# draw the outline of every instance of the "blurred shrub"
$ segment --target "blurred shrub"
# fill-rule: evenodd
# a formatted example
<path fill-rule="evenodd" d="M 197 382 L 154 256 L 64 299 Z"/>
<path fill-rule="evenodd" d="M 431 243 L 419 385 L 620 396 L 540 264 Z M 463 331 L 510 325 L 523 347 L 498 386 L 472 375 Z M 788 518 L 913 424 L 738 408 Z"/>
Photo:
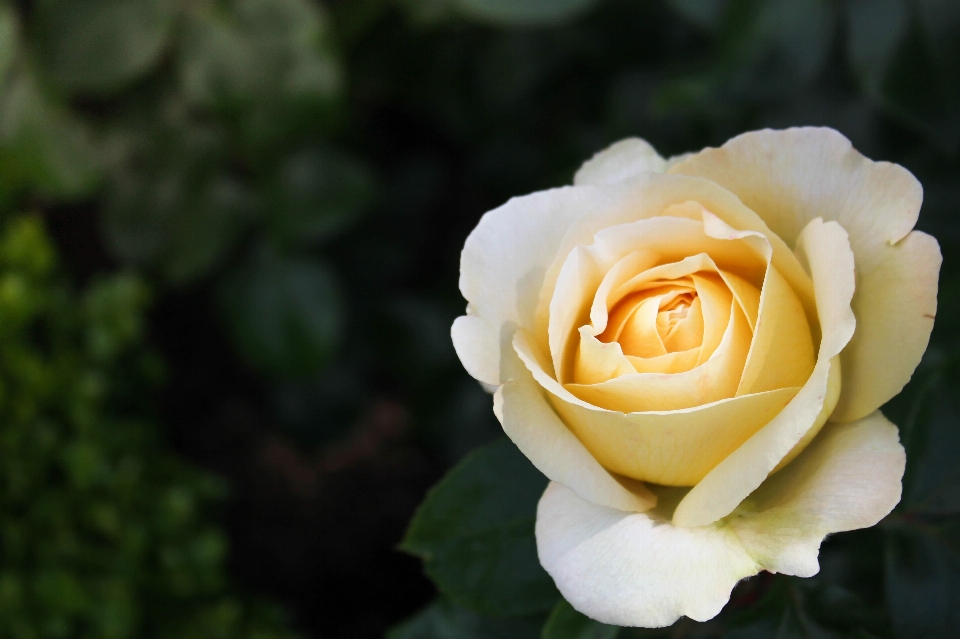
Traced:
<path fill-rule="evenodd" d="M 278 610 L 239 599 L 228 587 L 224 565 L 228 549 L 224 536 L 210 518 L 210 511 L 223 496 L 224 486 L 214 478 L 189 467 L 167 451 L 149 412 L 148 394 L 162 372 L 159 363 L 142 345 L 142 312 L 148 296 L 144 284 L 134 276 L 122 274 L 98 281 L 78 296 L 57 273 L 57 257 L 38 218 L 18 216 L 0 229 L 0 513 L 0 638 L 179 639 L 197 638 L 292 639 Z"/>
<path fill-rule="evenodd" d="M 110 252 L 125 265 L 140 267 L 167 285 L 182 286 L 228 274 L 222 313 L 240 352 L 254 369 L 282 379 L 318 373 L 337 349 L 341 305 L 335 275 L 314 249 L 343 232 L 365 211 L 375 195 L 375 180 L 367 165 L 335 147 L 341 116 L 341 71 L 324 9 L 310 0 L 205 0 L 198 2 L 102 0 L 44 0 L 20 5 L 0 0 L 0 208 L 13 209 L 39 194 L 59 199 L 95 196 L 102 202 L 102 232 Z M 278 295 L 264 297 L 252 292 L 265 285 L 258 268 L 265 252 L 299 266 L 295 285 L 300 301 L 291 301 L 292 291 L 281 282 Z M 260 304 L 251 310 L 286 319 L 294 326 L 283 340 L 248 326 L 249 303 Z"/>

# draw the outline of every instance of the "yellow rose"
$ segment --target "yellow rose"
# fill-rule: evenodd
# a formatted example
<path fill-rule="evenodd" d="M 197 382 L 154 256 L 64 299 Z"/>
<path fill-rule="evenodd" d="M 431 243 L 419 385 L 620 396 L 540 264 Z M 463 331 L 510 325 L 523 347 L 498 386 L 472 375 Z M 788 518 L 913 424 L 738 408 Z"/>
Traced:
<path fill-rule="evenodd" d="M 467 241 L 462 254 L 460 288 L 469 305 L 451 329 L 457 353 L 471 376 L 495 389 L 494 410 L 508 436 L 551 481 L 538 506 L 536 531 L 539 559 L 566 599 L 578 610 L 599 621 L 626 626 L 666 626 L 682 615 L 705 621 L 719 612 L 737 581 L 763 570 L 807 577 L 818 572 L 818 548 L 826 534 L 874 525 L 899 502 L 905 459 L 896 428 L 877 409 L 905 386 L 926 348 L 934 320 L 940 253 L 935 239 L 913 229 L 923 199 L 920 183 L 900 165 L 867 160 L 834 130 L 807 128 L 747 133 L 718 148 L 666 160 L 639 138 L 621 141 L 589 160 L 575 176 L 574 185 L 517 198 L 484 216 Z"/>

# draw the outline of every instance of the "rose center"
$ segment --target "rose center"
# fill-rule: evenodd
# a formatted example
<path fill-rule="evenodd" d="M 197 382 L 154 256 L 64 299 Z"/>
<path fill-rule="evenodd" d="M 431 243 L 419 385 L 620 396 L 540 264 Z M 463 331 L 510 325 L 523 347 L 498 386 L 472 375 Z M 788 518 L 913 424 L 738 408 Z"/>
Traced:
<path fill-rule="evenodd" d="M 624 354 L 639 357 L 649 358 L 699 347 L 703 339 L 703 319 L 698 295 L 691 282 L 680 280 L 671 282 L 662 282 L 645 290 L 627 296 L 611 309 L 609 326 L 600 337 L 601 341 L 619 343 Z"/>

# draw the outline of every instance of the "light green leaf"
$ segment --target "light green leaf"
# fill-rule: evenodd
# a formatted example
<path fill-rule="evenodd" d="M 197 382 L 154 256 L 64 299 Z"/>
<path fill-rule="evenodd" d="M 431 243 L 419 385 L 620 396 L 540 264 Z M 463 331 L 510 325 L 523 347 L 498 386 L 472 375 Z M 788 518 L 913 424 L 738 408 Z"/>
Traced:
<path fill-rule="evenodd" d="M 266 373 L 280 377 L 295 377 L 316 374 L 329 360 L 338 342 L 341 326 L 341 301 L 335 277 L 323 263 L 306 259 L 294 259 L 281 257 L 264 248 L 259 254 L 229 275 L 221 286 L 220 297 L 223 318 L 237 348 L 251 366 Z"/>
<path fill-rule="evenodd" d="M 612 626 L 595 621 L 578 612 L 566 600 L 561 600 L 555 607 L 548 618 L 542 632 L 542 639 L 615 639 L 618 635 L 620 629 L 616 626 Z"/>
<path fill-rule="evenodd" d="M 200 104 L 226 106 L 284 99 L 311 98 L 325 100 L 334 97 L 340 89 L 340 68 L 329 44 L 327 23 L 320 6 L 303 0 L 240 0 L 231 14 L 192 13 L 185 21 L 180 64 L 181 83 L 188 100 Z"/>
<path fill-rule="evenodd" d="M 387 633 L 386 639 L 538 639 L 541 622 L 541 617 L 527 617 L 504 619 L 486 617 L 451 603 L 443 599 L 439 599 L 412 618 L 395 627 Z"/>
<path fill-rule="evenodd" d="M 64 111 L 49 101 L 29 75 L 16 73 L 7 82 L 0 93 L 0 165 L 0 193 L 11 191 L 28 185 L 46 194 L 70 198 L 84 194 L 93 187 L 98 177 L 98 168 L 95 162 L 95 154 L 86 131 Z"/>
<path fill-rule="evenodd" d="M 523 615 L 548 610 L 553 607 L 559 596 L 552 581 L 539 564 L 534 533 L 536 507 L 547 481 L 509 440 L 502 439 L 478 450 L 466 458 L 432 489 L 414 517 L 400 548 L 424 559 L 426 570 L 444 594 L 457 603 L 479 612 L 501 616 Z"/>
<path fill-rule="evenodd" d="M 114 91 L 149 70 L 158 60 L 168 39 L 176 4 L 165 0 L 40 0 L 34 4 L 34 20 L 37 41 L 46 67 L 54 77 L 69 88 L 97 93 Z"/>

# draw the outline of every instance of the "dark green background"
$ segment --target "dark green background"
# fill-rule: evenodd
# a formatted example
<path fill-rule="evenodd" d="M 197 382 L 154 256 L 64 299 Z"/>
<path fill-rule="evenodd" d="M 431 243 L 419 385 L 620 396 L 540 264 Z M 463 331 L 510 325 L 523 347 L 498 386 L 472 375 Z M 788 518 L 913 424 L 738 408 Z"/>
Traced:
<path fill-rule="evenodd" d="M 960 405 L 960 260 L 960 2 L 940 0 L 0 0 L 0 639 L 168 637 L 379 637 L 392 626 L 391 639 L 570 637 L 960 637 Z M 940 306 L 931 346 L 910 386 L 884 410 L 900 427 L 909 458 L 902 506 L 873 530 L 835 535 L 824 544 L 820 576 L 805 581 L 762 574 L 741 584 L 718 620 L 646 633 L 598 626 L 568 608 L 537 564 L 532 536 L 533 507 L 545 480 L 500 436 L 488 396 L 462 371 L 449 341 L 449 325 L 465 306 L 457 290 L 459 250 L 481 214 L 513 196 L 567 183 L 582 160 L 619 138 L 641 135 L 666 156 L 718 144 L 747 129 L 821 124 L 839 129 L 866 155 L 909 167 L 926 189 L 919 228 L 936 235 L 944 251 Z M 429 496 L 404 537 L 404 530 L 429 487 L 476 448 Z"/>

